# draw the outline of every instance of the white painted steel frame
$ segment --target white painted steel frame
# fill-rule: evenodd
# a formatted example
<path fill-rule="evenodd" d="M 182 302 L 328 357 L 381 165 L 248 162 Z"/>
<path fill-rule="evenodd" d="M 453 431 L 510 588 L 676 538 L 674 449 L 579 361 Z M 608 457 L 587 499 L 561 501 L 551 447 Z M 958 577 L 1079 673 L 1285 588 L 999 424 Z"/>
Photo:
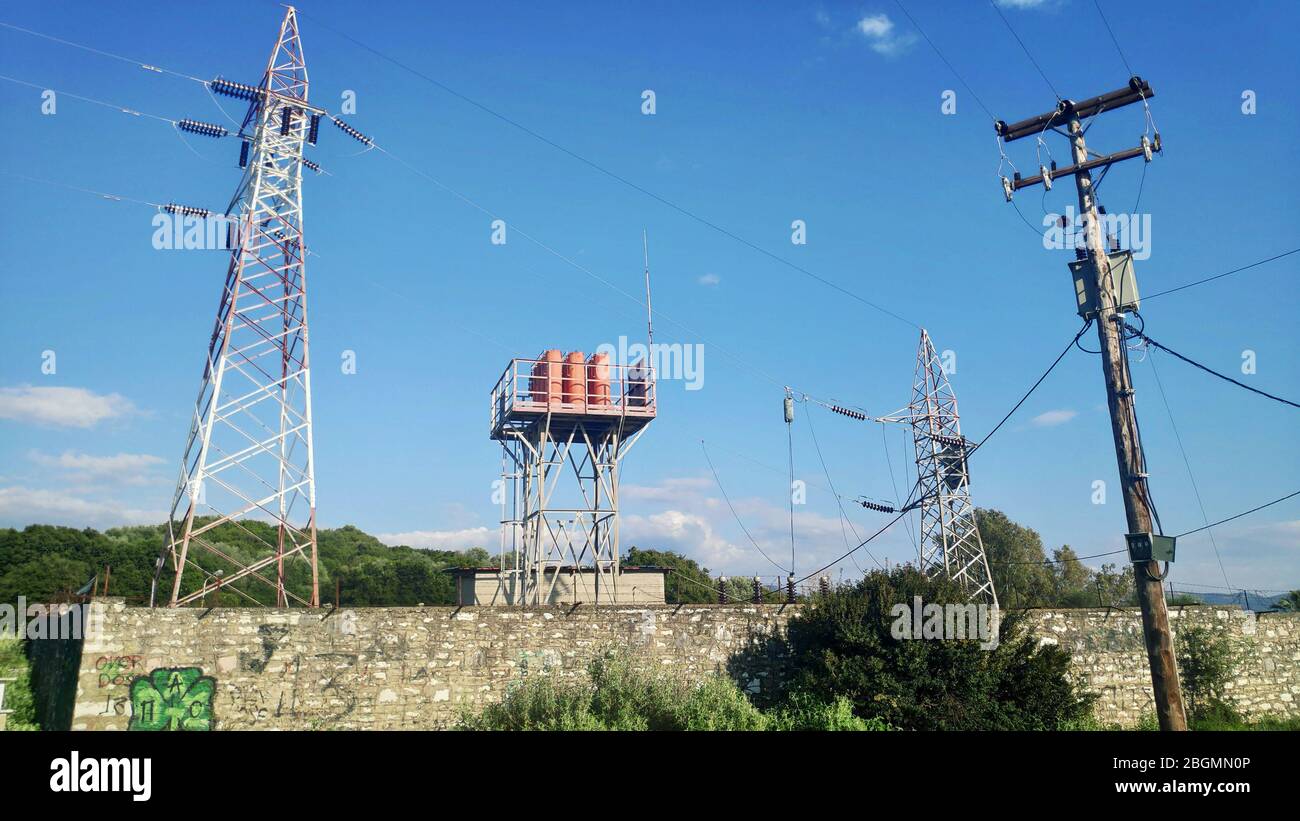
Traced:
<path fill-rule="evenodd" d="M 170 513 L 166 539 L 155 572 L 150 604 L 157 604 L 159 581 L 169 560 L 173 581 L 165 602 L 176 607 L 200 600 L 213 590 L 229 589 L 251 600 L 257 600 L 235 583 L 245 579 L 273 586 L 277 606 L 319 606 L 314 459 L 301 179 L 303 152 L 312 113 L 320 111 L 307 103 L 308 79 L 294 8 L 288 7 L 256 98 L 251 102 L 239 135 L 251 143 L 244 175 L 226 214 L 238 227 Z M 285 562 L 303 559 L 310 563 L 311 591 L 307 600 L 285 587 Z M 258 555 L 236 554 L 216 538 L 222 525 L 232 525 L 259 543 Z M 268 522 L 277 529 L 274 545 L 253 533 L 243 522 L 250 519 Z M 201 587 L 184 594 L 181 582 L 187 567 L 203 575 Z M 195 561 L 199 552 L 215 558 L 221 575 Z M 281 133 L 285 110 L 291 111 L 287 131 Z"/>

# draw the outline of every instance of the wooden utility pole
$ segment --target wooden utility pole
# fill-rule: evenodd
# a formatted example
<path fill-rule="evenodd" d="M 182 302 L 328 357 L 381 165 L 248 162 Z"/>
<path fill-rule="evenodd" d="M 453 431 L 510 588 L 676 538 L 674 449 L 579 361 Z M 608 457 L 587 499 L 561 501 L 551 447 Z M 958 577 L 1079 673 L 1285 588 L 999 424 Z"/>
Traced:
<path fill-rule="evenodd" d="M 998 135 L 1007 140 L 1045 132 L 1056 125 L 1068 127 L 1074 165 L 1063 169 L 1042 169 L 1036 178 L 1003 182 L 1008 194 L 1020 188 L 1070 175 L 1075 177 L 1081 218 L 1085 221 L 1085 244 L 1095 283 L 1097 329 L 1120 480 L 1129 534 L 1153 532 L 1151 503 L 1138 429 L 1126 348 L 1122 333 L 1123 318 L 1103 235 L 1091 170 L 1138 156 L 1151 157 L 1152 148 L 1160 150 L 1158 133 L 1153 146 L 1144 135 L 1141 147 L 1089 160 L 1082 119 L 1153 96 L 1152 90 L 1141 78 L 1133 77 L 1128 87 L 1079 103 L 1061 101 L 1055 111 L 1011 125 L 997 123 Z M 1162 730 L 1178 731 L 1187 729 L 1160 570 L 1156 560 L 1134 562 L 1133 567 L 1159 725 Z"/>

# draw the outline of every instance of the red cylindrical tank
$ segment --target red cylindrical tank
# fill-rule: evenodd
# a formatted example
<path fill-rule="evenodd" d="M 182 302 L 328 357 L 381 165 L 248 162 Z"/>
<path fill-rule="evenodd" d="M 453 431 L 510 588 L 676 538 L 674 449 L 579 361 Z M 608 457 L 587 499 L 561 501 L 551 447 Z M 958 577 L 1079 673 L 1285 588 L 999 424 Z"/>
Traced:
<path fill-rule="evenodd" d="M 603 407 L 611 404 L 611 393 L 609 355 L 605 353 L 595 353 L 587 361 L 587 387 L 588 401 L 592 406 Z"/>
<path fill-rule="evenodd" d="M 568 352 L 563 368 L 563 400 L 565 404 L 572 404 L 578 412 L 584 412 L 586 405 L 586 373 L 584 352 L 579 351 Z"/>
<path fill-rule="evenodd" d="M 547 349 L 538 357 L 539 361 L 534 363 L 530 383 L 530 390 L 532 401 L 546 403 L 552 401 L 560 401 L 562 388 L 561 377 L 563 354 L 559 349 Z"/>

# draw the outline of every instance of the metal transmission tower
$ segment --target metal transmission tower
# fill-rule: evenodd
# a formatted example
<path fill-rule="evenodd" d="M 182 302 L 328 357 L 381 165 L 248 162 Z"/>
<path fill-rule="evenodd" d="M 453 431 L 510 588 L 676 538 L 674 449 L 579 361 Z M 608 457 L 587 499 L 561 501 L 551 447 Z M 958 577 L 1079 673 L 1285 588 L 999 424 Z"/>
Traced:
<path fill-rule="evenodd" d="M 942 574 L 959 582 L 970 594 L 971 599 L 997 606 L 997 598 L 970 496 L 966 439 L 961 435 L 956 397 L 927 331 L 921 332 L 913 391 L 908 415 L 912 429 L 918 475 L 920 522 L 919 560 L 922 571 L 931 576 Z"/>
<path fill-rule="evenodd" d="M 226 212 L 234 242 L 169 518 L 167 537 L 156 567 L 150 603 L 157 603 L 159 580 L 168 561 L 173 575 L 168 604 L 183 606 L 224 587 L 256 602 L 238 583 L 261 582 L 274 588 L 277 606 L 319 606 L 310 369 L 301 189 L 302 165 L 315 166 L 303 157 L 304 143 L 314 143 L 322 110 L 308 104 L 308 79 L 294 7 L 288 7 L 262 81 L 255 87 L 217 78 L 210 85 L 211 90 L 249 102 L 241 129 L 243 178 Z M 285 587 L 286 562 L 309 562 L 311 591 L 307 600 Z M 234 529 L 255 548 L 234 548 L 223 542 Z M 250 519 L 271 524 L 275 535 L 269 540 L 249 525 Z M 201 575 L 201 585 L 182 585 L 187 568 Z"/>

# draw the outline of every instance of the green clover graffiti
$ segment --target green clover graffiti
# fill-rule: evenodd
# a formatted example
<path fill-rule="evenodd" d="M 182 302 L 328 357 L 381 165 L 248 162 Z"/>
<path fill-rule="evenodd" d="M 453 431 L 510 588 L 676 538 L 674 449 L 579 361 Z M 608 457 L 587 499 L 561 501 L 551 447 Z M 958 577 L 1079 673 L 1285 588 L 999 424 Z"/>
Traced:
<path fill-rule="evenodd" d="M 133 680 L 130 687 L 132 713 L 127 729 L 151 731 L 172 730 L 203 731 L 210 730 L 212 723 L 212 701 L 215 691 L 215 678 L 203 675 L 199 667 L 180 668 L 159 668 Z"/>

